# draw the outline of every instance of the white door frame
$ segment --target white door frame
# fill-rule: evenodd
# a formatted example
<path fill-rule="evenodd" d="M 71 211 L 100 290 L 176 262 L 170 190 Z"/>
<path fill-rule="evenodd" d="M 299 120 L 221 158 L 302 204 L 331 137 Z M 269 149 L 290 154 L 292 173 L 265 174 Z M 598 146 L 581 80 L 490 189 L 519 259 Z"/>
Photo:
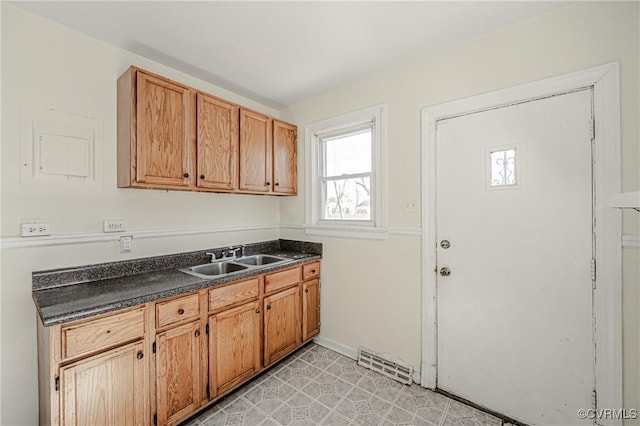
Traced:
<path fill-rule="evenodd" d="M 598 408 L 622 408 L 622 327 L 621 304 L 621 217 L 620 210 L 607 207 L 606 202 L 609 196 L 620 193 L 620 106 L 619 63 L 613 63 L 485 94 L 424 108 L 421 112 L 422 182 L 422 325 L 421 386 L 434 389 L 437 384 L 437 342 L 436 209 L 436 124 L 439 120 L 576 90 L 580 88 L 593 87 L 594 96 L 595 140 L 593 146 L 596 235 L 596 255 L 597 271 L 594 301 L 595 378 Z M 620 425 L 620 420 L 600 420 L 603 424 Z"/>

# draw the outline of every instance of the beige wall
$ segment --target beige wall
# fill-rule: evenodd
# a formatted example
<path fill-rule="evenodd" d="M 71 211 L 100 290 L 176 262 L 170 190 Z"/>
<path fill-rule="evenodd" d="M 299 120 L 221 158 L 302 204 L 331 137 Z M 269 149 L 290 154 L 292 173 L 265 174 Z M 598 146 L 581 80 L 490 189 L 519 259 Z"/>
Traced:
<path fill-rule="evenodd" d="M 424 107 L 567 73 L 615 61 L 621 64 L 622 118 L 622 160 L 623 190 L 640 190 L 639 95 L 640 88 L 639 61 L 639 3 L 581 2 L 486 35 L 461 46 L 437 55 L 422 57 L 340 87 L 283 111 L 283 117 L 301 125 L 382 102 L 388 106 L 387 145 L 389 226 L 393 228 L 420 227 L 420 215 L 402 211 L 402 198 L 420 199 L 420 109 Z M 352 348 L 363 346 L 400 357 L 415 367 L 420 367 L 420 236 L 391 235 L 387 241 L 349 240 L 334 238 L 315 238 L 324 243 L 322 318 L 322 336 Z M 640 249 L 624 249 L 623 315 L 624 327 L 624 403 L 626 408 L 640 408 L 639 357 L 639 276 Z M 300 224 L 304 221 L 304 193 L 300 197 L 282 200 L 280 213 L 283 223 Z M 640 230 L 640 214 L 631 211 L 624 216 L 624 234 L 638 234 Z M 305 232 L 291 228 L 281 230 L 282 237 L 303 238 Z M 304 156 L 304 145 L 301 140 L 299 157 Z M 304 176 L 304 164 L 300 163 L 299 175 Z"/>
<path fill-rule="evenodd" d="M 130 231 L 181 227 L 256 224 L 276 225 L 279 221 L 279 203 L 277 197 L 122 189 L 116 188 L 116 79 L 133 64 L 246 106 L 276 116 L 278 112 L 237 95 L 79 33 L 2 3 L 2 177 L 1 198 L 2 204 L 1 237 L 18 237 L 20 222 L 32 219 L 50 221 L 54 234 L 100 233 L 103 219 L 125 219 Z M 31 296 L 31 272 L 35 270 L 120 260 L 215 247 L 235 243 L 267 240 L 278 237 L 278 226 L 250 232 L 214 233 L 198 236 L 144 239 L 133 239 L 134 249 L 130 254 L 120 254 L 117 241 L 110 242 L 31 249 L 2 249 L 1 298 L 1 406 L 0 425 L 37 425 L 37 377 L 35 311 Z M 90 188 L 44 184 L 28 185 L 20 184 L 20 110 L 23 105 L 33 105 L 96 118 L 102 122 L 104 133 L 104 181 L 103 186 Z"/>

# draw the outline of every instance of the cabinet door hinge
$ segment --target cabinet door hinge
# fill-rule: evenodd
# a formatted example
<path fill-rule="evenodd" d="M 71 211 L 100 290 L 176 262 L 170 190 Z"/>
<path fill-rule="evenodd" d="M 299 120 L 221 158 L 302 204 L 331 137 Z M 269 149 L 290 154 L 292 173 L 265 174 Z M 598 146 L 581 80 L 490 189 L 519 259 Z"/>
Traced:
<path fill-rule="evenodd" d="M 592 394 L 592 407 L 593 409 L 597 409 L 597 393 L 596 389 L 593 389 Z"/>
<path fill-rule="evenodd" d="M 211 385 L 207 384 L 206 389 L 207 399 L 210 399 L 210 386 Z"/>
<path fill-rule="evenodd" d="M 157 413 L 154 413 L 153 420 L 153 424 L 156 425 L 157 425 Z"/>
<path fill-rule="evenodd" d="M 207 323 L 205 327 L 205 333 L 208 334 L 209 334 L 209 324 Z"/>
<path fill-rule="evenodd" d="M 591 260 L 591 277 L 594 291 L 596 288 L 596 260 L 597 259 L 593 258 Z"/>
<path fill-rule="evenodd" d="M 55 379 L 54 383 L 55 387 L 55 390 L 58 391 L 60 390 L 60 380 L 59 376 L 56 376 Z"/>
<path fill-rule="evenodd" d="M 595 117 L 592 117 L 590 121 L 590 134 L 591 140 L 595 140 Z"/>
<path fill-rule="evenodd" d="M 154 341 L 152 345 L 152 352 L 155 353 L 156 353 L 156 342 Z"/>

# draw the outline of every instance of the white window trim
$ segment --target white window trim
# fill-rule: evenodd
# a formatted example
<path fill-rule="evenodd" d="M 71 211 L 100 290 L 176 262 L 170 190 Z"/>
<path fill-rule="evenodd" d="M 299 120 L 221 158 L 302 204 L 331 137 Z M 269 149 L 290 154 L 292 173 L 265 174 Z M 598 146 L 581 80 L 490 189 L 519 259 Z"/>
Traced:
<path fill-rule="evenodd" d="M 305 126 L 305 158 L 306 162 L 305 173 L 305 234 L 312 235 L 372 239 L 386 239 L 388 234 L 386 218 L 386 196 L 387 192 L 386 175 L 386 104 L 380 104 L 312 123 Z M 318 134 L 324 134 L 357 125 L 371 120 L 375 121 L 372 144 L 372 176 L 374 191 L 373 203 L 374 209 L 373 226 L 368 221 L 366 225 L 354 223 L 343 224 L 320 220 L 319 210 L 321 193 L 319 181 L 320 171 L 320 155 Z"/>

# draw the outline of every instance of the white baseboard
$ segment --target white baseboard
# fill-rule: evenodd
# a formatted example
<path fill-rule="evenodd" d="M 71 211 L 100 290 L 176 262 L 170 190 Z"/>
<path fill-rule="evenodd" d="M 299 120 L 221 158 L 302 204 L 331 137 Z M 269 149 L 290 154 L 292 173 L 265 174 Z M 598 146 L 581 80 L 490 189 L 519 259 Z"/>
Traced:
<path fill-rule="evenodd" d="M 313 340 L 313 342 L 328 349 L 332 350 L 352 359 L 357 360 L 358 358 L 358 350 L 349 346 L 343 344 L 334 340 L 318 335 Z"/>

